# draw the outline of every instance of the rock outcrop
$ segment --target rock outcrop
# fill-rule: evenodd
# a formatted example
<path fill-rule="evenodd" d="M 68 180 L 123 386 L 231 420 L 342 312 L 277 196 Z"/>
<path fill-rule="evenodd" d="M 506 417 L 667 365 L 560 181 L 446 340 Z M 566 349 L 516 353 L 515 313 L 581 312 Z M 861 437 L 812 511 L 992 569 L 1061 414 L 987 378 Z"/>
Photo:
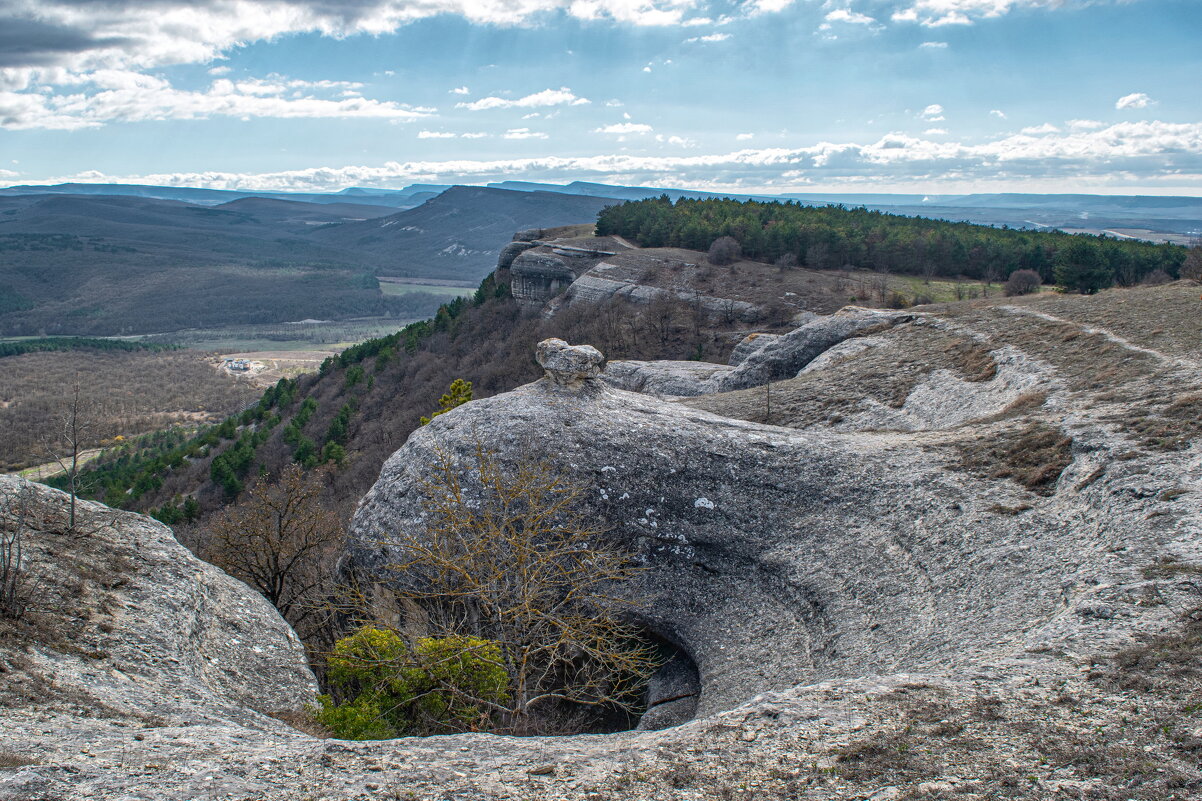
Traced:
<path fill-rule="evenodd" d="M 795 376 L 813 360 L 839 343 L 867 332 L 885 329 L 915 319 L 913 314 L 855 307 L 848 307 L 833 315 L 822 317 L 808 315 L 802 325 L 784 335 L 761 334 L 746 338 L 733 352 L 730 366 L 670 361 L 613 361 L 606 372 L 605 380 L 617 388 L 670 396 L 693 396 L 744 389 Z"/>
<path fill-rule="evenodd" d="M 1105 476 L 1097 477 L 1099 454 L 1124 447 L 1098 426 L 1075 429 L 1072 458 L 1052 496 L 1038 500 L 1002 482 L 948 469 L 948 459 L 921 438 L 871 433 L 800 432 L 725 418 L 619 389 L 545 359 L 566 352 L 561 342 L 542 349 L 549 377 L 509 393 L 465 405 L 419 430 L 388 462 L 354 518 L 352 557 L 359 579 L 382 578 L 376 567 L 389 561 L 387 531 L 420 524 L 422 509 L 418 486 L 438 448 L 469 460 L 481 441 L 509 465 L 531 458 L 553 458 L 574 481 L 591 487 L 593 512 L 651 567 L 644 590 L 651 599 L 638 613 L 640 624 L 690 657 L 700 671 L 699 715 L 729 709 L 760 693 L 826 680 L 879 673 L 962 670 L 1036 650 L 1081 654 L 1123 640 L 1134 617 L 1165 623 L 1168 611 L 1130 608 L 1121 600 L 1145 591 L 1141 568 L 1167 558 L 1202 559 L 1202 541 L 1190 542 L 1199 520 L 1171 525 L 1148 521 L 1159 493 L 1178 485 L 1180 468 L 1161 460 L 1106 460 Z M 900 321 L 901 315 L 856 311 L 780 338 L 736 368 L 757 376 L 793 373 L 846 333 Z M 1023 515 L 999 515 L 993 507 L 1022 500 Z M 1100 606 L 1125 612 L 1097 616 Z"/>
<path fill-rule="evenodd" d="M 58 735 L 27 756 L 53 760 L 88 749 L 100 730 L 109 725 L 140 739 L 139 730 L 184 727 L 232 729 L 273 738 L 295 733 L 273 716 L 294 717 L 315 700 L 317 686 L 300 641 L 274 608 L 257 592 L 189 553 L 165 526 L 144 517 L 80 501 L 76 531 L 66 531 L 66 494 L 10 476 L 0 476 L 0 525 L 9 537 L 20 529 L 23 571 L 33 586 L 31 610 L 17 622 L 0 619 L 0 749 L 20 748 L 35 729 Z M 12 787 L 0 772 L 0 798 L 24 797 L 5 792 Z M 66 791 L 51 798 L 97 797 Z"/>
<path fill-rule="evenodd" d="M 564 258 L 553 253 L 539 250 L 526 250 L 515 257 L 509 266 L 511 277 L 511 291 L 516 299 L 527 304 L 540 305 L 575 280 L 576 274 L 568 265 Z"/>
<path fill-rule="evenodd" d="M 355 516 L 348 568 L 366 582 L 391 576 L 388 532 L 422 524 L 421 485 L 438 451 L 469 464 L 481 444 L 504 466 L 545 457 L 589 491 L 588 510 L 644 564 L 636 621 L 678 652 L 652 680 L 640 730 L 607 735 L 515 738 L 478 734 L 359 743 L 314 739 L 274 720 L 314 690 L 296 640 L 260 597 L 183 551 L 156 522 L 85 503 L 83 537 L 61 531 L 63 494 L 0 478 L 0 503 L 32 490 L 48 518 L 30 540 L 30 558 L 50 591 L 28 625 L 0 621 L 0 800 L 256 798 L 287 801 L 379 798 L 635 801 L 724 798 L 789 799 L 1190 799 L 1202 797 L 1197 692 L 1202 673 L 1202 394 L 1193 286 L 1176 298 L 1159 289 L 1147 305 L 1160 321 L 1171 302 L 1181 317 L 1144 336 L 1137 321 L 1122 333 L 1098 327 L 1141 308 L 1139 291 L 1121 295 L 1116 316 L 1095 298 L 1049 298 L 1020 309 L 978 304 L 930 314 L 845 312 L 782 336 L 748 338 L 725 365 L 610 363 L 596 349 L 552 339 L 538 348 L 545 377 L 514 391 L 465 404 L 417 430 L 391 458 Z M 671 384 L 718 386 L 736 376 L 750 387 L 667 402 Z M 774 425 L 762 425 L 763 381 L 771 379 Z M 619 375 L 642 382 L 642 395 L 612 385 Z"/>

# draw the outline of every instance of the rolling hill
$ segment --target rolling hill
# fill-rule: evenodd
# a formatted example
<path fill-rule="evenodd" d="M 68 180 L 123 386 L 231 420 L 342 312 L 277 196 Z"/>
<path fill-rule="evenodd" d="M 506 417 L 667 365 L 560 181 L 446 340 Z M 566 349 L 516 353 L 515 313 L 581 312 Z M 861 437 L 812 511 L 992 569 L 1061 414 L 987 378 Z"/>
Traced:
<path fill-rule="evenodd" d="M 0 335 L 109 335 L 151 333 L 193 328 L 367 316 L 421 317 L 434 312 L 440 300 L 419 295 L 384 296 L 374 276 L 406 276 L 477 282 L 494 267 L 497 251 L 516 229 L 592 221 L 600 209 L 616 201 L 544 192 L 526 192 L 454 187 L 413 208 L 399 212 L 374 203 L 383 196 L 365 190 L 338 195 L 340 202 L 317 203 L 253 195 L 210 206 L 133 194 L 0 194 Z M 415 187 L 409 197 L 419 197 L 439 187 Z"/>
<path fill-rule="evenodd" d="M 621 201 L 611 197 L 592 197 L 540 191 L 529 192 L 477 187 L 456 186 L 418 207 L 385 217 L 315 230 L 311 238 L 315 241 L 373 256 L 385 275 L 458 278 L 478 281 L 495 265 L 497 250 L 516 230 L 551 227 L 592 221 L 601 209 Z"/>

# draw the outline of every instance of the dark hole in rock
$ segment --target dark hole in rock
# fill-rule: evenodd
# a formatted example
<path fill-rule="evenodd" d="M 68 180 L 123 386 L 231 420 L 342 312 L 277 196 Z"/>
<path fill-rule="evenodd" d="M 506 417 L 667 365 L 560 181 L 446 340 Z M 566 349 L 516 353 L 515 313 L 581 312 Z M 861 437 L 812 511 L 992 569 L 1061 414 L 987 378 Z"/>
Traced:
<path fill-rule="evenodd" d="M 685 650 L 652 631 L 644 629 L 642 636 L 654 645 L 658 652 L 659 668 L 639 691 L 637 700 L 626 709 L 615 707 L 595 711 L 591 721 L 583 721 L 575 733 L 615 733 L 632 730 L 656 730 L 679 725 L 693 719 L 701 690 L 699 672 L 694 661 Z"/>

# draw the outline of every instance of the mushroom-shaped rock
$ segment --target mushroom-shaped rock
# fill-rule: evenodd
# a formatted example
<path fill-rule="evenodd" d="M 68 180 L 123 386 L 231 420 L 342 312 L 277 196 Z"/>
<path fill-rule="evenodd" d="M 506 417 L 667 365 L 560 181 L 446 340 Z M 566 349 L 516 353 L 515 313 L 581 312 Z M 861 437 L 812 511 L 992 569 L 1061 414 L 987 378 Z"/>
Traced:
<path fill-rule="evenodd" d="M 591 345 L 570 345 L 562 339 L 551 338 L 542 341 L 537 345 L 536 358 L 545 371 L 546 377 L 553 383 L 564 386 L 579 385 L 583 380 L 596 378 L 602 371 L 605 361 L 603 354 Z"/>

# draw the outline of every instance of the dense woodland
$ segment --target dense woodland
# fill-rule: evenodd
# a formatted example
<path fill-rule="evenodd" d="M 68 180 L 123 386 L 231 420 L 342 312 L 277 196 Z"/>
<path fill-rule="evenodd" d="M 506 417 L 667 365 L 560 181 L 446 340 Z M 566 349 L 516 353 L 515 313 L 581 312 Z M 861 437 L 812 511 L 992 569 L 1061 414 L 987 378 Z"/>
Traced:
<path fill-rule="evenodd" d="M 77 350 L 100 351 L 159 351 L 179 349 L 180 346 L 172 343 L 154 343 L 126 340 L 74 337 L 59 337 L 55 338 L 36 338 L 6 342 L 0 342 L 0 358 L 15 356 L 27 353 L 44 352 L 55 352 Z"/>
<path fill-rule="evenodd" d="M 1047 284 L 1057 280 L 1056 267 L 1070 256 L 1102 274 L 1093 277 L 1102 284 L 1134 285 L 1158 270 L 1176 278 L 1187 251 L 1183 247 L 1097 236 L 1071 235 L 1060 232 L 1002 228 L 896 215 L 860 208 L 716 199 L 672 201 L 665 196 L 605 208 L 598 217 L 597 235 L 623 235 L 646 247 L 678 247 L 704 251 L 723 235 L 736 239 L 745 257 L 784 265 L 795 264 L 813 269 L 864 269 L 929 277 L 964 277 L 991 282 L 1003 280 L 1019 268 L 1036 271 Z"/>

